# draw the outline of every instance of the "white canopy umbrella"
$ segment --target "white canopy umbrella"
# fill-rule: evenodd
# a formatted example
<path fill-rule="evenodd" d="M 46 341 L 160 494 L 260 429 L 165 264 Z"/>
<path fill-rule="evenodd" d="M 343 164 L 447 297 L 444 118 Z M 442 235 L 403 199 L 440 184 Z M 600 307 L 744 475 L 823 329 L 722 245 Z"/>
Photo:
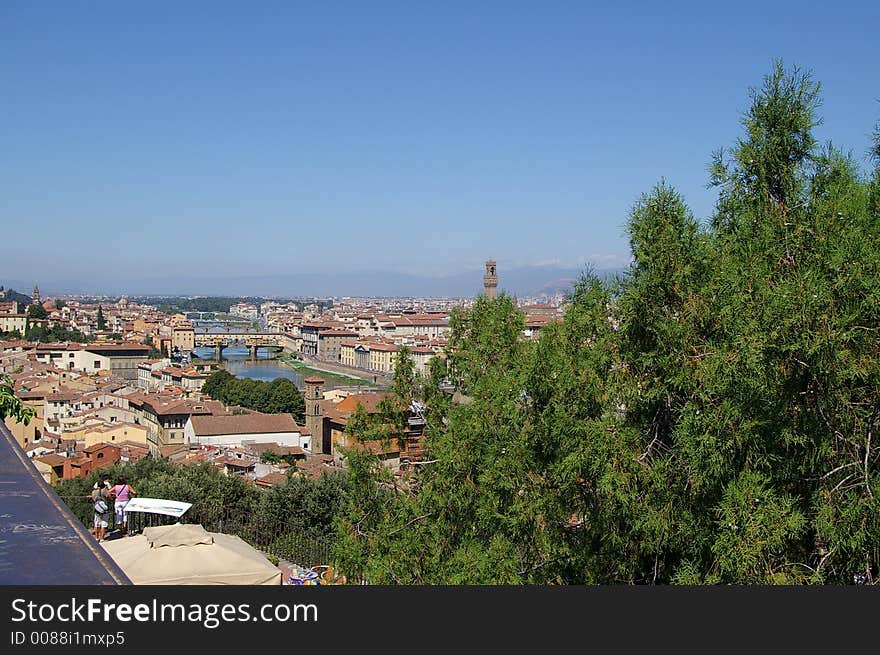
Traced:
<path fill-rule="evenodd" d="M 261 553 L 237 536 L 208 532 L 200 525 L 176 525 L 145 528 L 143 534 L 100 543 L 133 583 L 141 585 L 282 585 L 282 572 Z"/>
<path fill-rule="evenodd" d="M 162 499 L 143 497 L 136 497 L 128 501 L 124 509 L 125 513 L 138 512 L 160 514 L 179 518 L 187 511 L 191 508 L 192 504 L 176 501 Z"/>

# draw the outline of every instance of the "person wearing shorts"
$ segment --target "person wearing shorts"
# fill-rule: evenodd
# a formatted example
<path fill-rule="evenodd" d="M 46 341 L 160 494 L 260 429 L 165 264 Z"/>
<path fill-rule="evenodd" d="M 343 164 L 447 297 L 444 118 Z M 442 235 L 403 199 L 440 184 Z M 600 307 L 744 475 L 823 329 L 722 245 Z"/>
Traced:
<path fill-rule="evenodd" d="M 100 541 L 104 539 L 109 522 L 109 516 L 110 512 L 109 508 L 110 496 L 109 490 L 105 487 L 99 487 L 93 490 L 92 495 L 92 499 L 94 503 L 94 526 L 96 538 Z M 103 505 L 99 505 L 99 501 L 103 501 Z M 98 509 L 103 506 L 103 510 Z"/>
<path fill-rule="evenodd" d="M 110 475 L 106 473 L 102 473 L 99 480 L 94 483 L 91 493 L 87 498 L 90 498 L 93 504 L 96 502 L 98 497 L 102 496 L 109 505 L 109 493 L 111 488 Z M 97 512 L 95 512 L 92 534 L 100 539 L 98 531 L 100 520 Z M 109 521 L 109 510 L 106 514 L 105 520 Z M 102 494 L 97 493 L 99 489 L 102 491 Z M 106 530 L 107 523 L 102 527 Z"/>

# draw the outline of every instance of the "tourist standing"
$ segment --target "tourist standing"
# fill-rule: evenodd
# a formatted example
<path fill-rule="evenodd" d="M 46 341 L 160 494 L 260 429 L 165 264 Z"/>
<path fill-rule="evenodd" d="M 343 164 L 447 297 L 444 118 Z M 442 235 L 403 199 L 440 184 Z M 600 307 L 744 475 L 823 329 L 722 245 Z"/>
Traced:
<path fill-rule="evenodd" d="M 133 495 L 136 495 L 136 491 L 127 483 L 124 476 L 119 476 L 117 483 L 111 490 L 115 500 L 114 505 L 116 526 L 125 534 L 126 528 L 126 516 L 124 510 Z"/>
<path fill-rule="evenodd" d="M 94 523 L 95 535 L 98 541 L 104 540 L 109 521 L 109 505 L 111 493 L 107 486 L 102 485 L 98 485 L 92 490 L 92 495 L 94 515 Z"/>

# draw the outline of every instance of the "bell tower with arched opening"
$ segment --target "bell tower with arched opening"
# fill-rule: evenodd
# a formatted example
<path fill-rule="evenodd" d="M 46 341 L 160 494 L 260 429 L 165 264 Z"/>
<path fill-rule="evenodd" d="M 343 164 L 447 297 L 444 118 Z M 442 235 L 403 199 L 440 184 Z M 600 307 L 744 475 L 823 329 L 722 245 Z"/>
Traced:
<path fill-rule="evenodd" d="M 493 300 L 496 298 L 496 293 L 498 284 L 497 265 L 494 259 L 489 259 L 485 265 L 485 273 L 483 278 L 485 295 L 488 299 Z"/>

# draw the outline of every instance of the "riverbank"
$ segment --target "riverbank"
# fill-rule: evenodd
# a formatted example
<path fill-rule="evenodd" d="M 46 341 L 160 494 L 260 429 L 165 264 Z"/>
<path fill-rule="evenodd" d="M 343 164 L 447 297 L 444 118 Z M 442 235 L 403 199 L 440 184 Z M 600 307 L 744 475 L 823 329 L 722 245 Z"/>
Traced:
<path fill-rule="evenodd" d="M 326 379 L 332 380 L 336 385 L 341 386 L 347 385 L 354 386 L 381 386 L 381 384 L 374 383 L 370 380 L 364 379 L 355 375 L 333 371 L 309 365 L 300 360 L 295 358 L 292 353 L 283 353 L 277 357 L 277 360 L 303 373 L 317 376 Z"/>

